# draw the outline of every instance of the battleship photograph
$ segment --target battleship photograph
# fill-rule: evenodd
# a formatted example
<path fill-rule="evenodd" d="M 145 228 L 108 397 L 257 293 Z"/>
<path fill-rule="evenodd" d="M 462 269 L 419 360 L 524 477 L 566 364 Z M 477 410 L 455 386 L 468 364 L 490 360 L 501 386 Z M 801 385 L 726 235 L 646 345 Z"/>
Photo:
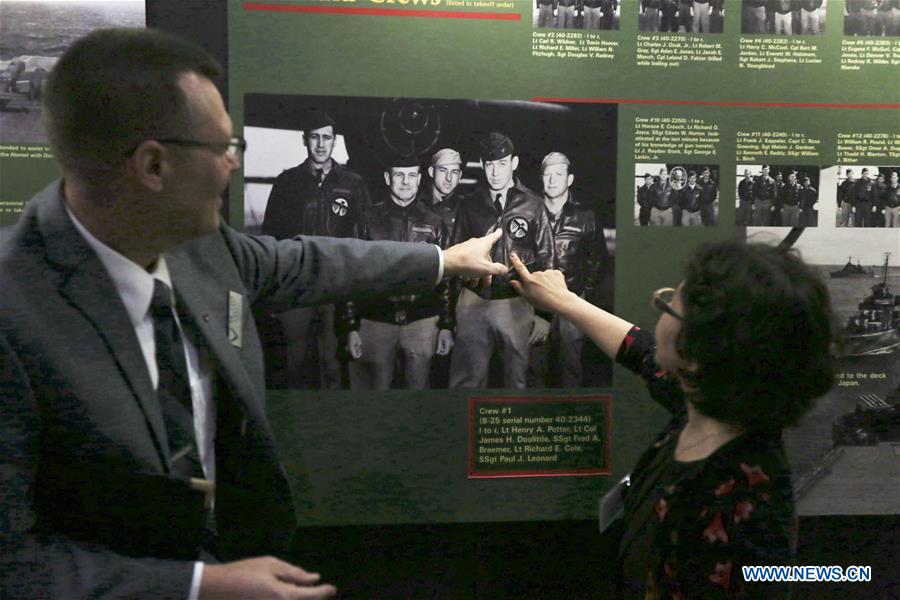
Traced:
<path fill-rule="evenodd" d="M 806 229 L 793 246 L 807 262 L 819 269 L 830 293 L 839 336 L 835 351 L 839 358 L 835 386 L 819 400 L 795 428 L 785 430 L 785 442 L 792 468 L 798 513 L 802 516 L 900 514 L 900 336 L 900 231 L 893 229 L 845 230 L 841 231 Z M 754 241 L 778 241 L 784 234 L 772 228 L 752 237 Z"/>

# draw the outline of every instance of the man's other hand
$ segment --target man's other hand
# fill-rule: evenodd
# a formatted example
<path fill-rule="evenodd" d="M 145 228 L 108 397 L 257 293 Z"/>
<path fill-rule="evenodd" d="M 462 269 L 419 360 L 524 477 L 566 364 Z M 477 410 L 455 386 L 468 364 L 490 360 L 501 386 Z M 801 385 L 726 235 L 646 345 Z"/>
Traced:
<path fill-rule="evenodd" d="M 236 599 L 241 598 L 299 600 L 318 600 L 334 597 L 337 591 L 333 585 L 318 583 L 321 575 L 307 572 L 301 568 L 270 556 L 249 559 L 223 564 L 204 564 L 199 595 L 200 600 L 213 599 Z"/>
<path fill-rule="evenodd" d="M 492 262 L 490 255 L 491 247 L 502 237 L 502 230 L 497 230 L 483 237 L 470 239 L 466 241 L 455 245 L 443 251 L 444 261 L 444 273 L 448 276 L 460 276 L 470 285 L 475 281 L 481 280 L 482 285 L 490 286 L 491 277 L 495 275 L 501 276 L 506 274 L 508 270 L 504 264 Z"/>

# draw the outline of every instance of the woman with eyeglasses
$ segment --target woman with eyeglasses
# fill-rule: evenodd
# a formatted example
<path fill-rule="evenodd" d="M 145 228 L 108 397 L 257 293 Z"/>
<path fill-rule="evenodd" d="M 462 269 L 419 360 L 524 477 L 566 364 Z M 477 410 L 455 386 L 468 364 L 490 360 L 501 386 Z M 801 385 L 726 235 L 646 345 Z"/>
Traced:
<path fill-rule="evenodd" d="M 796 522 L 789 469 L 781 437 L 782 429 L 798 420 L 833 383 L 831 344 L 834 329 L 829 297 L 824 283 L 794 252 L 764 245 L 726 241 L 700 245 L 688 260 L 684 279 L 675 287 L 656 291 L 651 304 L 661 312 L 653 334 L 587 302 L 567 290 L 563 274 L 557 271 L 529 273 L 516 256 L 511 259 L 519 278 L 512 285 L 537 308 L 557 312 L 583 330 L 605 352 L 646 381 L 651 396 L 672 413 L 672 420 L 638 461 L 623 494 L 624 516 L 619 544 L 620 592 L 624 598 L 777 597 L 791 584 L 765 584 L 745 581 L 741 566 L 790 565 L 796 544 Z"/>

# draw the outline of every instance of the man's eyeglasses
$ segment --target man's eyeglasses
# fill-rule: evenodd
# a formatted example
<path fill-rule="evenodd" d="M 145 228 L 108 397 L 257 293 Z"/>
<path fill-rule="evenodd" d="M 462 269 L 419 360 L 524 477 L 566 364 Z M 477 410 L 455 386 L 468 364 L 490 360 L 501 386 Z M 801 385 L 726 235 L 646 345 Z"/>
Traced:
<path fill-rule="evenodd" d="M 651 300 L 651 307 L 661 312 L 669 315 L 676 319 L 684 321 L 684 317 L 672 308 L 671 304 L 676 292 L 676 289 L 668 287 L 656 290 L 653 294 Z"/>
<path fill-rule="evenodd" d="M 184 139 L 178 139 L 172 138 L 155 140 L 161 144 L 167 144 L 194 147 L 206 147 L 218 154 L 225 154 L 232 158 L 241 158 L 247 147 L 247 143 L 245 139 L 241 137 L 232 137 L 226 142 L 205 142 L 196 140 Z"/>

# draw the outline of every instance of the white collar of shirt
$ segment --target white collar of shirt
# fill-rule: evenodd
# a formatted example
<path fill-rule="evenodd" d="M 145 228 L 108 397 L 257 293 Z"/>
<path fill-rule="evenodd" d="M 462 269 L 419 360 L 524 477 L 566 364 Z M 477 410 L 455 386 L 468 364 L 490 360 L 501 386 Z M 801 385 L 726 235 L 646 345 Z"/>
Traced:
<path fill-rule="evenodd" d="M 146 316 L 152 300 L 155 278 L 160 280 L 172 289 L 171 279 L 164 256 L 160 255 L 153 270 L 149 272 L 103 243 L 86 229 L 66 205 L 66 210 L 75 227 L 89 245 L 93 249 L 111 277 L 119 295 L 122 300 L 133 326 L 137 326 Z"/>

